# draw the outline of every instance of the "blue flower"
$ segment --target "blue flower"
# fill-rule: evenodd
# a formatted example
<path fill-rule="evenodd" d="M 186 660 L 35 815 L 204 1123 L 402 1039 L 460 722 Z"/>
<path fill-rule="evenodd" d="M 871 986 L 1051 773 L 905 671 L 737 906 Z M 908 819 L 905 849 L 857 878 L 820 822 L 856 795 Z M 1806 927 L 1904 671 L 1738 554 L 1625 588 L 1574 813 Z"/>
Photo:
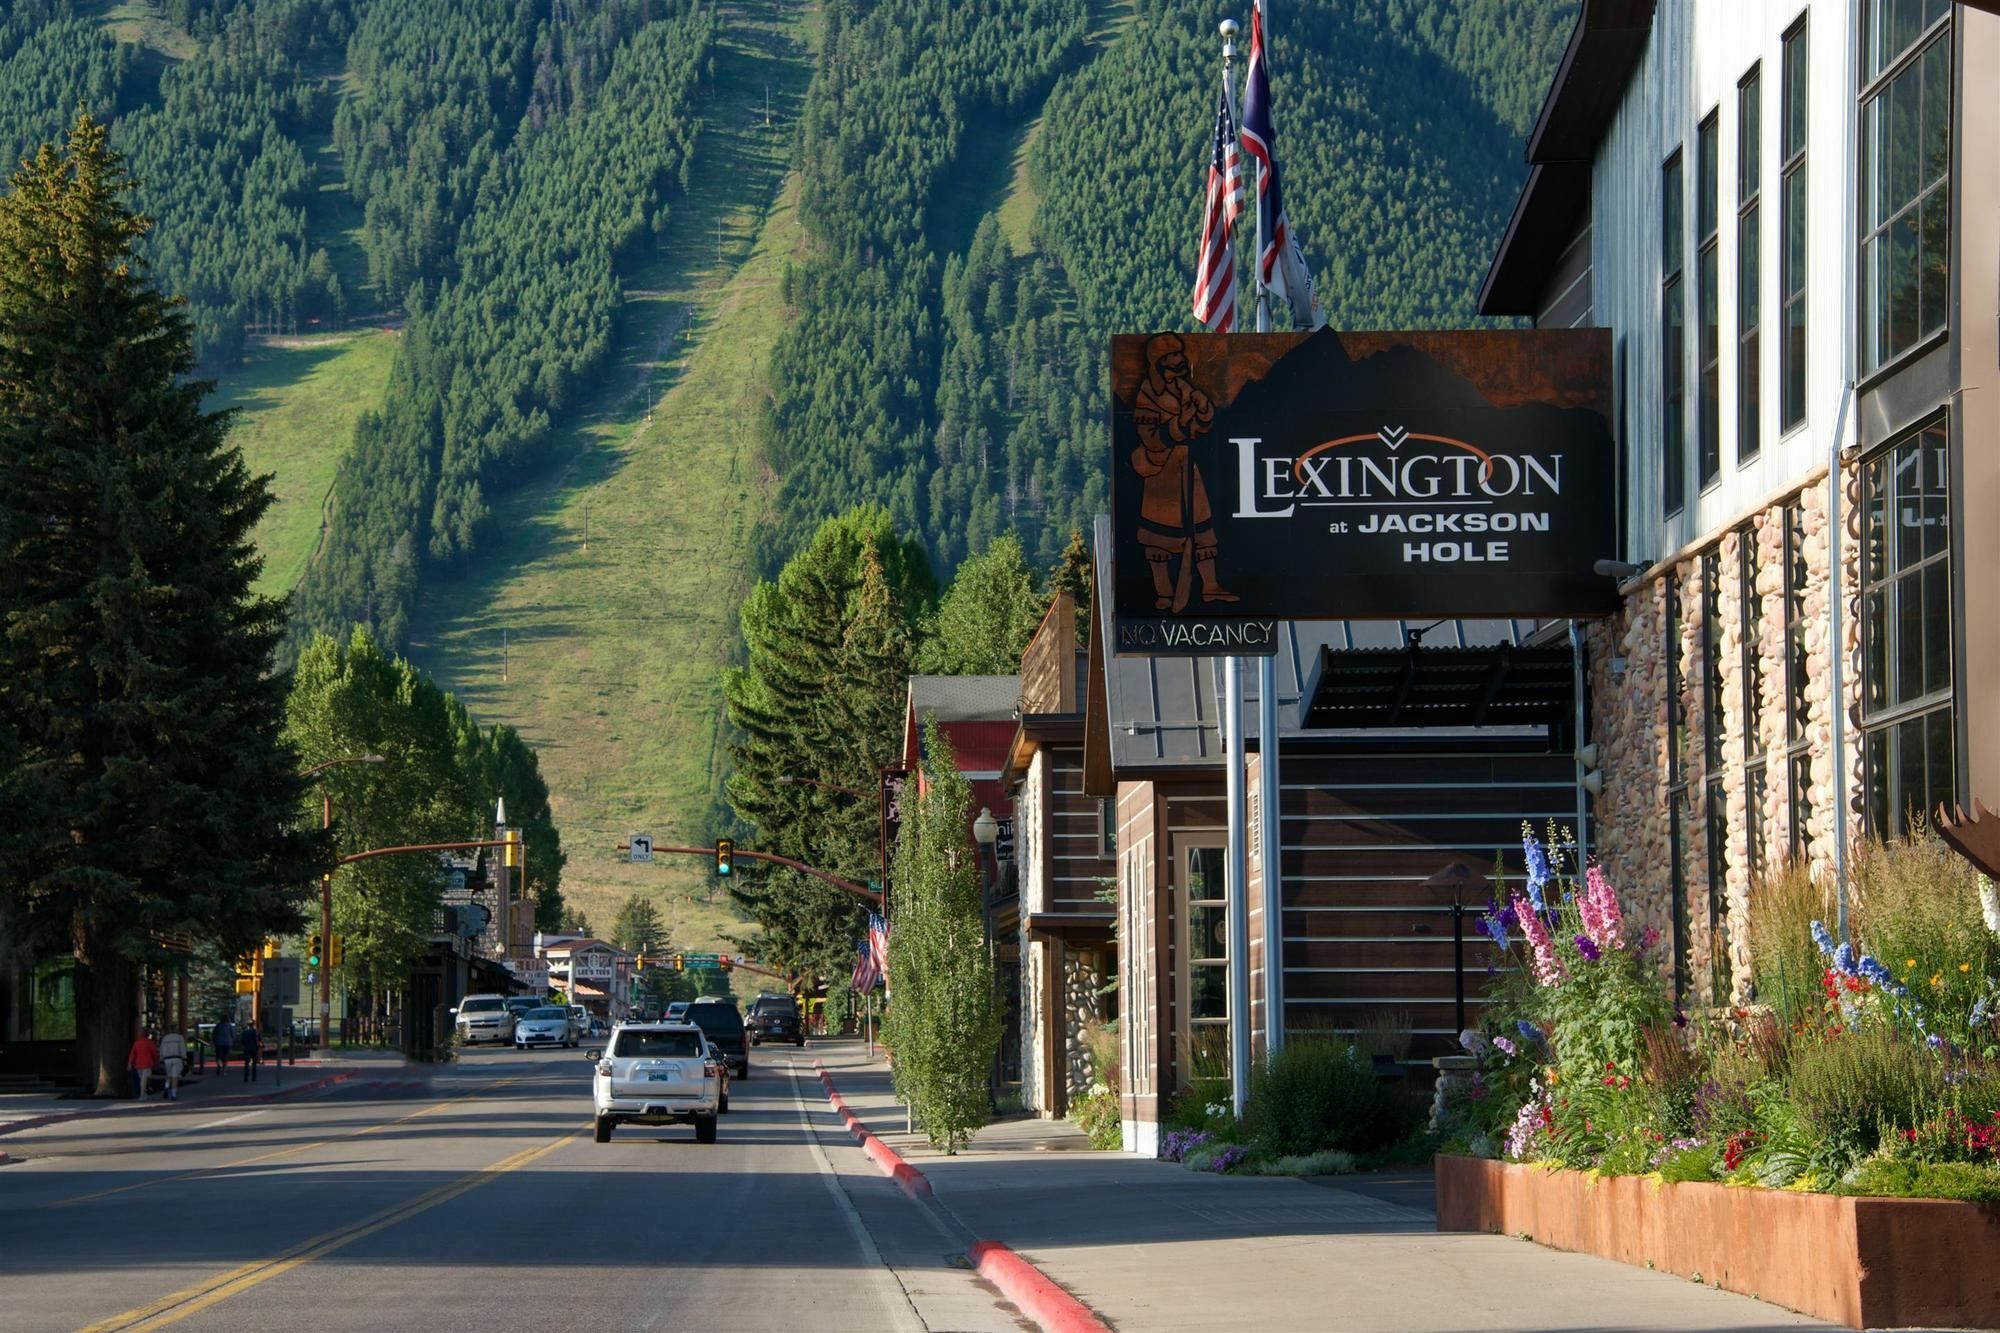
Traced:
<path fill-rule="evenodd" d="M 1578 950 L 1586 960 L 1596 962 L 1601 956 L 1601 951 L 1598 945 L 1587 935 L 1580 934 L 1574 937 L 1574 942 Z"/>
<path fill-rule="evenodd" d="M 1545 909 L 1543 888 L 1551 878 L 1551 868 L 1545 851 L 1531 833 L 1523 837 L 1523 845 L 1526 862 L 1528 896 L 1538 912 Z"/>
<path fill-rule="evenodd" d="M 1835 951 L 1832 960 L 1834 968 L 1845 975 L 1857 975 L 1856 953 L 1850 943 L 1842 942 Z"/>
<path fill-rule="evenodd" d="M 1886 993 L 1895 996 L 1908 995 L 1908 988 L 1896 980 L 1889 968 L 1878 959 L 1868 955 L 1863 955 L 1856 961 L 1855 968 L 1858 975 L 1870 982 Z"/>
<path fill-rule="evenodd" d="M 1498 914 L 1481 917 L 1481 927 L 1496 945 L 1504 949 L 1509 945 L 1509 936 L 1507 927 Z"/>
<path fill-rule="evenodd" d="M 1540 1043 L 1542 1039 L 1542 1033 L 1534 1024 L 1524 1019 L 1518 1019 L 1516 1024 L 1518 1032 L 1526 1040 L 1533 1043 Z"/>
<path fill-rule="evenodd" d="M 1815 944 L 1824 957 L 1831 959 L 1835 952 L 1835 946 L 1831 936 L 1824 924 L 1815 919 L 1811 924 L 1811 933 Z"/>

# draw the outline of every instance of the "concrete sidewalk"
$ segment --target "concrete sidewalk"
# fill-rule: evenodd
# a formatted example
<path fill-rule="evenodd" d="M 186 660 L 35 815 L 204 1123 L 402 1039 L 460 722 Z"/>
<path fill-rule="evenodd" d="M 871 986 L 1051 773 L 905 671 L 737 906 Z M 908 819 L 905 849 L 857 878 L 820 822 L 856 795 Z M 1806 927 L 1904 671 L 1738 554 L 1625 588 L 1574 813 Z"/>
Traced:
<path fill-rule="evenodd" d="M 1757 1330 L 1828 1326 L 1751 1299 L 1600 1259 L 1549 1250 L 1511 1237 L 1436 1233 L 1427 1190 L 1419 1174 L 1306 1181 L 1193 1173 L 1178 1165 L 1088 1150 L 1073 1127 L 1026 1119 L 989 1126 L 958 1156 L 943 1156 L 903 1131 L 903 1110 L 891 1095 L 887 1068 L 855 1042 L 818 1041 L 813 1050 L 856 1115 L 928 1177 L 937 1202 L 973 1234 L 1009 1245 L 1124 1333 L 1232 1330 L 1278 1333 L 1290 1330 Z"/>
<path fill-rule="evenodd" d="M 256 1082 L 244 1081 L 240 1062 L 233 1061 L 225 1072 L 210 1065 L 205 1074 L 182 1079 L 178 1101 L 168 1102 L 160 1094 L 161 1081 L 155 1078 L 152 1093 L 143 1101 L 135 1096 L 117 1099 L 39 1093 L 0 1095 L 0 1136 L 73 1119 L 141 1115 L 165 1107 L 196 1105 L 225 1105 L 297 1094 L 335 1082 L 395 1073 L 412 1067 L 398 1052 L 369 1049 L 336 1052 L 328 1061 L 303 1060 L 277 1068 L 274 1062 L 263 1062 Z"/>

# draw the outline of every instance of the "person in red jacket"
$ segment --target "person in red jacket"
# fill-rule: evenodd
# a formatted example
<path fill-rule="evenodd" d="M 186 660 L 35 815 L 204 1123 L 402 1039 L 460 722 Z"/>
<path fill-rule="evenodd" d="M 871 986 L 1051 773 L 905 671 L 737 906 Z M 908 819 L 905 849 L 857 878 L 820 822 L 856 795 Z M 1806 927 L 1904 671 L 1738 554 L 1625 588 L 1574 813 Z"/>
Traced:
<path fill-rule="evenodd" d="M 151 1073 L 159 1061 L 159 1054 L 150 1028 L 145 1028 L 134 1042 L 128 1055 L 128 1067 L 136 1075 L 138 1082 L 138 1095 L 143 1100 L 148 1092 Z"/>

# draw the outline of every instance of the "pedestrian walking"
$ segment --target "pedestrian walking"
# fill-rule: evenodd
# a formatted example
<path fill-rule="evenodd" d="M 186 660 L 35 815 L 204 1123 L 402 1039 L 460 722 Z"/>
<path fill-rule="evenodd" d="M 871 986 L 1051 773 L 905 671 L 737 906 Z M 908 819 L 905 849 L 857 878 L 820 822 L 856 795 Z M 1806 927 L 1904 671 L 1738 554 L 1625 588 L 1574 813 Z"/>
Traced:
<path fill-rule="evenodd" d="M 185 1068 L 187 1051 L 185 1037 L 181 1032 L 169 1030 L 160 1037 L 158 1044 L 159 1057 L 165 1074 L 165 1100 L 178 1100 L 178 1086 Z"/>
<path fill-rule="evenodd" d="M 254 1024 L 245 1027 L 241 1034 L 241 1054 L 244 1072 L 243 1082 L 257 1082 L 259 1065 L 261 1058 L 261 1037 Z"/>
<path fill-rule="evenodd" d="M 148 1094 L 152 1072 L 159 1059 L 159 1050 L 153 1039 L 152 1028 L 145 1027 L 128 1052 L 128 1068 L 136 1077 L 139 1097 L 143 1100 Z"/>
<path fill-rule="evenodd" d="M 219 1072 L 226 1072 L 229 1059 L 235 1043 L 235 1031 L 233 1023 L 225 1014 L 212 1030 L 212 1040 Z"/>

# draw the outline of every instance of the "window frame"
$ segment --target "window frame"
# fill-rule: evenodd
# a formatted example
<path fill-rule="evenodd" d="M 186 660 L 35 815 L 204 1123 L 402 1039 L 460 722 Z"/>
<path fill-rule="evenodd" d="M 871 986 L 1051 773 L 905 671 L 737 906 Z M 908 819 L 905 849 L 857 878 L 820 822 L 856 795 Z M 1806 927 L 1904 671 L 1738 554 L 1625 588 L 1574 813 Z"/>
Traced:
<path fill-rule="evenodd" d="M 1722 468 L 1720 367 L 1721 363 L 1720 236 L 1720 108 L 1712 108 L 1696 127 L 1696 338 L 1695 449 L 1697 494 L 1707 491 L 1719 481 Z"/>
<path fill-rule="evenodd" d="M 1737 194 L 1736 461 L 1739 468 L 1761 456 L 1762 392 L 1761 323 L 1762 308 L 1761 239 L 1762 103 L 1761 62 L 1753 62 L 1737 86 Z"/>
<path fill-rule="evenodd" d="M 1169 881 L 1174 897 L 1175 986 L 1177 1003 L 1174 1039 L 1181 1084 L 1191 1086 L 1197 1028 L 1220 1032 L 1224 1052 L 1228 1051 L 1232 1002 L 1228 977 L 1228 880 L 1226 842 L 1220 833 L 1175 835 L 1171 840 L 1173 871 Z M 1219 956 L 1206 954 L 1198 965 L 1193 958 L 1193 908 L 1198 905 L 1223 908 L 1224 936 Z M 1219 1018 L 1196 1018 L 1193 1002 L 1193 975 L 1196 969 L 1221 971 L 1223 978 L 1223 1015 Z M 1198 898 L 1192 895 L 1188 865 L 1190 854 L 1208 850 L 1218 854 L 1218 892 Z"/>
<path fill-rule="evenodd" d="M 1662 502 L 1664 516 L 1671 517 L 1682 512 L 1687 504 L 1686 317 L 1684 283 L 1685 241 L 1685 180 L 1683 150 L 1677 147 L 1662 164 L 1661 217 L 1661 418 Z"/>
<path fill-rule="evenodd" d="M 1779 423 L 1782 436 L 1806 423 L 1810 362 L 1808 337 L 1810 252 L 1808 151 L 1810 138 L 1810 80 L 1809 13 L 1804 13 L 1783 35 L 1781 46 L 1780 144 L 1779 345 Z M 1799 234 L 1798 255 L 1793 254 L 1792 236 L 1796 225 Z"/>
<path fill-rule="evenodd" d="M 1945 84 L 1943 123 L 1949 147 L 1958 92 L 1952 38 L 1956 7 L 1950 4 L 1907 45 L 1891 55 L 1872 78 L 1866 71 L 1869 18 L 1880 10 L 1881 0 L 1866 0 L 1856 20 L 1862 25 L 1862 83 L 1856 94 L 1856 194 L 1855 313 L 1859 380 L 1864 385 L 1884 378 L 1949 338 L 1954 294 L 1951 287 L 1951 194 L 1954 183 L 1950 151 L 1940 175 L 1917 186 L 1914 194 L 1879 225 L 1870 225 L 1876 202 L 1874 161 L 1870 141 L 1870 109 L 1888 97 L 1906 74 L 1922 79 L 1921 63 L 1934 47 L 1943 44 Z M 1919 262 L 1917 290 L 1919 325 L 1908 343 L 1896 351 L 1881 351 L 1876 283 L 1877 241 L 1889 241 L 1901 220 L 1916 218 L 1921 236 L 1922 214 L 1932 197 L 1939 195 L 1945 220 L 1943 297 L 1937 326 L 1927 332 L 1921 327 L 1923 275 Z M 1921 81 L 1918 94 L 1920 122 L 1923 93 Z"/>
<path fill-rule="evenodd" d="M 1813 812 L 1809 799 L 1812 718 L 1808 703 L 1809 674 L 1806 669 L 1805 650 L 1810 621 L 1803 613 L 1809 572 L 1805 562 L 1802 498 L 1796 496 L 1781 508 L 1783 566 L 1781 603 L 1784 639 L 1786 740 L 1784 750 L 1787 783 L 1788 847 L 1795 858 L 1809 853 L 1809 828 Z"/>

